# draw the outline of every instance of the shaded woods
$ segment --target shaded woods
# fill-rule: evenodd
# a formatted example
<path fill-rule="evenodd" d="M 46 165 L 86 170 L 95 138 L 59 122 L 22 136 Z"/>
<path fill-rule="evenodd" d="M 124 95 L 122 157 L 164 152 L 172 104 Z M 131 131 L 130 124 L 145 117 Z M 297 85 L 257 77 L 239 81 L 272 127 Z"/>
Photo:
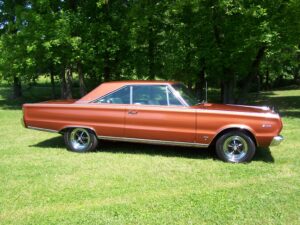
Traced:
<path fill-rule="evenodd" d="M 294 0 L 235 1 L 229 0 L 182 0 L 178 1 L 170 0 L 163 1 L 155 0 L 100 0 L 96 1 L 74 0 L 15 0 L 5 1 L 1 0 L 0 5 L 0 79 L 11 83 L 14 99 L 22 96 L 22 85 L 32 85 L 41 76 L 48 76 L 51 82 L 53 98 L 74 98 L 74 86 L 78 87 L 81 96 L 94 87 L 105 81 L 135 79 L 151 79 L 178 80 L 183 82 L 197 94 L 199 98 L 203 99 L 205 81 L 212 87 L 221 89 L 220 101 L 227 103 L 242 103 L 248 91 L 257 91 L 287 84 L 299 83 L 300 63 L 300 1 Z M 60 88 L 60 96 L 55 95 L 55 88 Z"/>

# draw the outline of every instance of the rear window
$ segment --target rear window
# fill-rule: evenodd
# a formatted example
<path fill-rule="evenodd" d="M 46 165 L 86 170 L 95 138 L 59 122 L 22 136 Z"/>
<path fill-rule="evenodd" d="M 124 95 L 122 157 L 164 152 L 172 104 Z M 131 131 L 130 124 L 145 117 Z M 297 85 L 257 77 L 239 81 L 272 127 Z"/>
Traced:
<path fill-rule="evenodd" d="M 115 104 L 130 104 L 130 86 L 126 86 L 118 90 L 103 97 L 94 101 L 94 103 L 98 103 Z"/>

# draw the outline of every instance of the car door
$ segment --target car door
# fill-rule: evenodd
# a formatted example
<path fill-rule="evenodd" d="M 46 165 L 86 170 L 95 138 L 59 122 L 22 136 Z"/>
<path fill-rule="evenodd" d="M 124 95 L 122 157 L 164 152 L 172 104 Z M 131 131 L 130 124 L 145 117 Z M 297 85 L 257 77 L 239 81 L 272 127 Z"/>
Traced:
<path fill-rule="evenodd" d="M 99 138 L 110 137 L 124 137 L 125 115 L 127 107 L 130 103 L 130 86 L 125 86 L 121 88 L 98 99 L 93 102 L 89 107 L 89 112 L 86 119 L 93 122 L 93 127 L 95 127 L 97 134 Z"/>
<path fill-rule="evenodd" d="M 167 85 L 131 85 L 132 104 L 128 106 L 125 115 L 125 137 L 130 138 L 156 140 L 182 142 L 195 142 L 196 118 L 195 109 L 184 106 L 180 102 L 173 94 L 170 90 Z"/>

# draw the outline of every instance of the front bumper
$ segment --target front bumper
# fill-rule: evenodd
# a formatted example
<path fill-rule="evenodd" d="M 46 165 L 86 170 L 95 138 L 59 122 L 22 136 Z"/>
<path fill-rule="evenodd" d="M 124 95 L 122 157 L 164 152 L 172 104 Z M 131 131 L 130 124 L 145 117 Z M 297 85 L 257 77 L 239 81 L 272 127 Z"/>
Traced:
<path fill-rule="evenodd" d="M 271 146 L 277 146 L 284 140 L 283 136 L 279 135 L 277 136 L 275 136 L 272 141 L 270 145 Z"/>

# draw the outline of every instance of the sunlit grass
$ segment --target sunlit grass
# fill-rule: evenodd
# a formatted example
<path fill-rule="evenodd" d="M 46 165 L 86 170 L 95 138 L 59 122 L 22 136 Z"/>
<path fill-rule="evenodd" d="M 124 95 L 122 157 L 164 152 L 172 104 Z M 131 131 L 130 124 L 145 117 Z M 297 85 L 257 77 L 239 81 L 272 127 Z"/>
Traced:
<path fill-rule="evenodd" d="M 61 136 L 53 134 L 23 129 L 20 123 L 21 114 L 20 102 L 10 102 L 5 99 L 7 89 L 0 89 L 0 224 L 300 224 L 300 165 L 299 161 L 300 153 L 300 90 L 267 92 L 254 101 L 259 104 L 274 104 L 283 114 L 284 128 L 282 132 L 285 138 L 284 143 L 280 146 L 269 149 L 260 149 L 251 164 L 228 164 L 215 159 L 207 150 L 107 142 L 101 142 L 96 153 L 84 154 L 77 154 L 66 151 Z M 45 90 L 43 98 L 47 98 L 47 90 Z"/>

